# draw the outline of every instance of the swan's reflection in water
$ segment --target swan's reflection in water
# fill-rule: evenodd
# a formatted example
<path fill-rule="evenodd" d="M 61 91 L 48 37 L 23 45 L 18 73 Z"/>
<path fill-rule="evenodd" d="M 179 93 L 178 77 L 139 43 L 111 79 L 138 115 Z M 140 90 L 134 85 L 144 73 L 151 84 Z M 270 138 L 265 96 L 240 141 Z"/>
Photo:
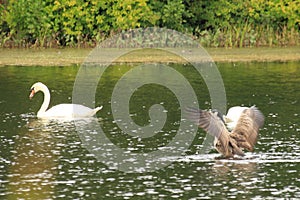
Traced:
<path fill-rule="evenodd" d="M 8 187 L 8 199 L 52 199 L 55 192 L 55 186 L 57 185 L 58 171 L 60 155 L 66 144 L 67 139 L 75 129 L 73 121 L 65 121 L 34 119 L 29 119 L 27 125 L 20 129 L 21 131 L 13 153 L 13 159 L 9 168 Z M 86 124 L 90 121 L 84 120 L 80 124 Z"/>

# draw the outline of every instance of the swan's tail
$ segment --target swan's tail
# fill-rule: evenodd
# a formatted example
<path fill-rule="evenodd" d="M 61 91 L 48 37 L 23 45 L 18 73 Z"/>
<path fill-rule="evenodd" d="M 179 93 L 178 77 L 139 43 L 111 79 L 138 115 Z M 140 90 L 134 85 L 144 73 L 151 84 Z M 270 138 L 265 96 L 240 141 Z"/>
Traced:
<path fill-rule="evenodd" d="M 91 115 L 94 115 L 100 110 L 104 107 L 102 106 L 100 106 L 93 109 L 93 114 Z"/>

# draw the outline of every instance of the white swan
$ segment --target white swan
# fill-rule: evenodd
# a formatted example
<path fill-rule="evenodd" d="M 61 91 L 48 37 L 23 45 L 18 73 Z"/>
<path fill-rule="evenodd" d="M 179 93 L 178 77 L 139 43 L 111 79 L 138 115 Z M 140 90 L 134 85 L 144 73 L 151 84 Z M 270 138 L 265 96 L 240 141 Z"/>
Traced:
<path fill-rule="evenodd" d="M 46 85 L 40 82 L 36 82 L 38 83 L 33 84 L 31 88 L 31 92 L 29 96 L 30 100 L 37 92 L 42 91 L 44 94 L 44 99 L 43 103 L 41 107 L 37 113 L 37 117 L 40 118 L 82 118 L 91 117 L 95 115 L 98 111 L 102 109 L 102 105 L 101 107 L 97 107 L 93 109 L 90 108 L 82 105 L 76 104 L 61 104 L 54 106 L 51 108 L 47 110 L 48 107 L 50 102 L 50 94 L 49 90 Z"/>

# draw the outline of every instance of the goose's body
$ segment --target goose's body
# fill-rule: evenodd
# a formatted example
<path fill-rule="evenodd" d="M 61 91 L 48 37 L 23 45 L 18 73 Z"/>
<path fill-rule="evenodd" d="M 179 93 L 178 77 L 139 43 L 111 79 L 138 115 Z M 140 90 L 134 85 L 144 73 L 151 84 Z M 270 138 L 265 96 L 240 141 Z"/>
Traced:
<path fill-rule="evenodd" d="M 243 108 L 239 115 L 237 122 L 232 131 L 229 131 L 224 123 L 223 119 L 220 118 L 220 113 L 216 112 L 194 109 L 191 108 L 187 110 L 189 114 L 189 118 L 193 121 L 200 127 L 206 131 L 206 132 L 215 137 L 214 145 L 216 150 L 220 153 L 226 158 L 230 158 L 235 155 L 244 156 L 243 150 L 253 151 L 257 140 L 259 129 L 263 126 L 264 120 L 264 116 L 256 107 L 252 106 L 251 108 Z"/>
<path fill-rule="evenodd" d="M 227 127 L 230 131 L 234 129 L 237 124 L 238 121 L 242 113 L 245 109 L 249 109 L 249 107 L 234 106 L 234 107 L 229 108 L 228 112 L 227 112 L 226 116 L 223 116 L 225 120 L 225 123 Z"/>
<path fill-rule="evenodd" d="M 54 106 L 51 108 L 47 110 L 48 107 L 50 102 L 50 94 L 49 90 L 46 85 L 40 82 L 36 82 L 38 83 L 33 84 L 31 88 L 31 92 L 29 97 L 32 98 L 37 92 L 42 91 L 44 94 L 44 100 L 42 105 L 40 109 L 37 113 L 37 117 L 40 118 L 82 118 L 91 117 L 95 115 L 98 111 L 102 109 L 102 107 L 103 106 L 92 109 L 88 107 L 82 105 L 76 104 L 61 104 Z"/>

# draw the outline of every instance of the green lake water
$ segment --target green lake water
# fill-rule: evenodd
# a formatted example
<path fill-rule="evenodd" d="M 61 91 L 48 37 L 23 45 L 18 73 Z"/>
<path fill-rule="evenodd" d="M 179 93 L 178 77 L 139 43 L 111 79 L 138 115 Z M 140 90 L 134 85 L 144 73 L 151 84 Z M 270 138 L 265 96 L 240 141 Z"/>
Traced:
<path fill-rule="evenodd" d="M 170 148 L 170 152 L 179 150 L 182 140 L 172 146 L 172 142 L 178 133 L 182 119 L 180 103 L 174 92 L 159 84 L 146 84 L 133 91 L 128 106 L 130 122 L 115 120 L 111 104 L 116 104 L 112 98 L 115 86 L 123 75 L 133 69 L 136 65 L 115 65 L 107 68 L 97 86 L 93 103 L 97 106 L 103 105 L 103 109 L 99 111 L 95 119 L 76 121 L 41 120 L 36 118 L 36 113 L 43 102 L 43 95 L 38 93 L 31 101 L 28 97 L 31 85 L 40 80 L 49 87 L 51 94 L 51 106 L 63 103 L 72 103 L 72 94 L 76 75 L 80 67 L 22 67 L 12 66 L 0 67 L 0 199 L 137 199 L 168 199 L 172 198 L 189 199 L 226 199 L 230 198 L 247 199 L 300 198 L 300 69 L 300 63 L 217 63 L 226 90 L 227 108 L 238 105 L 250 106 L 255 105 L 265 114 L 265 123 L 259 134 L 259 139 L 254 152 L 246 154 L 249 159 L 239 160 L 216 160 L 217 152 L 212 150 L 202 155 L 201 151 L 206 134 L 201 130 L 197 131 L 185 152 L 177 156 L 162 153 L 154 158 L 142 157 L 148 153 Z M 208 109 L 212 106 L 209 92 L 203 80 L 191 65 L 168 65 L 182 74 L 190 83 L 197 97 L 200 108 Z M 130 128 L 133 122 L 136 128 L 151 125 L 151 109 L 153 105 L 159 105 L 166 120 L 161 129 L 153 131 L 152 137 L 139 137 L 139 128 L 128 133 L 117 125 Z M 168 83 L 175 87 L 182 87 L 175 78 L 168 78 Z M 152 160 L 159 168 L 152 170 L 149 160 Z M 132 165 L 141 167 L 135 171 L 126 170 Z M 147 78 L 148 71 L 141 70 L 140 76 Z M 100 129 L 105 133 L 100 136 L 96 130 Z M 124 166 L 120 171 L 118 164 Z"/>

